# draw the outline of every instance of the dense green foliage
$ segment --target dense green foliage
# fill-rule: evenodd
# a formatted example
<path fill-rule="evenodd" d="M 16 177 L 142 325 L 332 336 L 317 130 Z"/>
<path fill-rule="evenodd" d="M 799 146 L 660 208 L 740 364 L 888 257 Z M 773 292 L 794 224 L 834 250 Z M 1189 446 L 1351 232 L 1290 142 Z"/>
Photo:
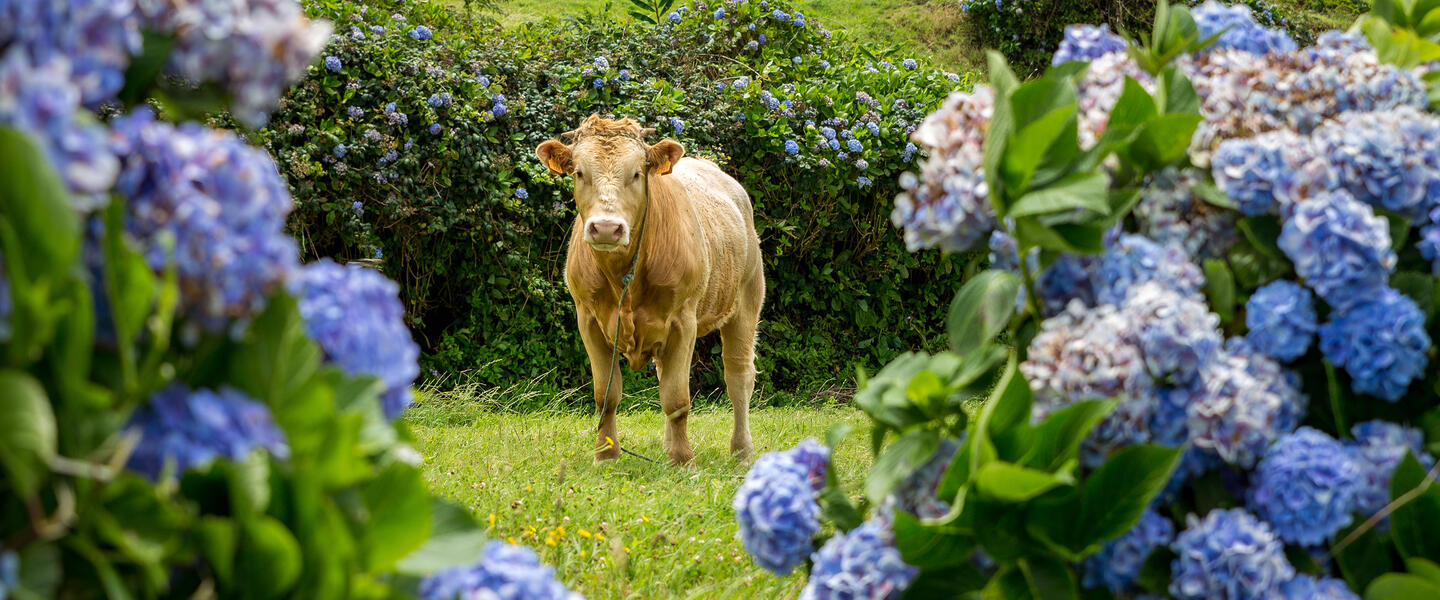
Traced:
<path fill-rule="evenodd" d="M 938 320 L 910 316 L 934 314 L 961 276 L 953 259 L 910 255 L 889 222 L 897 175 L 906 165 L 907 131 L 952 90 L 969 83 L 930 68 L 904 69 L 903 56 L 885 57 L 812 24 L 777 20 L 770 11 L 789 7 L 779 2 L 728 7 L 720 19 L 697 6 L 661 26 L 587 19 L 507 30 L 502 37 L 427 3 L 376 3 L 361 27 L 366 38 L 342 37 L 325 50 L 345 65 L 339 73 L 320 68 L 293 91 L 262 135 L 289 180 L 298 204 L 292 225 L 306 255 L 368 258 L 383 250 L 383 269 L 401 283 L 412 325 L 432 373 L 467 373 L 485 383 L 507 383 L 554 371 L 556 385 L 580 385 L 585 364 L 561 270 L 574 213 L 569 180 L 549 175 L 531 149 L 596 113 L 633 117 L 686 145 L 687 154 L 712 158 L 743 183 L 755 202 L 770 291 L 762 317 L 759 362 L 762 389 L 801 389 L 848 377 L 856 361 L 875 365 L 901 351 L 931 345 Z M 830 166 L 817 165 L 820 123 L 835 117 L 855 128 L 864 150 Z M 718 352 L 718 339 L 704 339 L 697 354 L 701 385 L 720 382 L 711 358 Z M 363 7 L 362 2 L 318 2 L 312 12 L 345 24 Z M 436 32 L 429 42 L 403 37 L 403 32 L 422 22 Z M 400 125 L 381 108 L 391 101 L 408 120 Z M 448 92 L 454 103 L 435 109 L 426 99 Z M 808 149 L 800 159 L 785 154 L 787 140 Z M 337 143 L 348 147 L 343 160 L 333 155 Z M 370 24 L 388 28 L 383 36 L 370 32 Z M 350 106 L 364 111 L 358 119 L 346 114 Z M 397 9 L 405 23 L 382 14 Z M 860 121 L 875 121 L 877 136 Z M 397 160 L 381 162 L 394 149 Z M 370 128 L 381 137 L 367 142 Z"/>

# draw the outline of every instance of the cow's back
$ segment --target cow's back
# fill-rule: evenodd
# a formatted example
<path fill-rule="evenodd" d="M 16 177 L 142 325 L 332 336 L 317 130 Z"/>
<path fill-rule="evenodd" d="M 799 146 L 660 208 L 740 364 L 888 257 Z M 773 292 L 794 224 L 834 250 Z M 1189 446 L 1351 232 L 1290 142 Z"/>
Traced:
<path fill-rule="evenodd" d="M 685 157 L 678 162 L 669 176 L 680 187 L 684 203 L 688 204 L 699 230 L 693 244 L 702 256 L 700 266 L 705 272 L 703 288 L 697 303 L 697 333 L 703 335 L 723 325 L 733 313 L 740 290 L 758 275 L 761 263 L 759 243 L 753 220 L 753 209 L 748 195 L 739 183 L 708 160 Z"/>

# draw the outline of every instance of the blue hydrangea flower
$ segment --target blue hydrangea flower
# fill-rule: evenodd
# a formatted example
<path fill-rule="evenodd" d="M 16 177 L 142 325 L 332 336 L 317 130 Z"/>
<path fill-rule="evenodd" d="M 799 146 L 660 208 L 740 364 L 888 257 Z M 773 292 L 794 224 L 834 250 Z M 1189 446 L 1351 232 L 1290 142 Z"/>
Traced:
<path fill-rule="evenodd" d="M 370 29 L 373 34 L 383 36 L 385 32 L 385 28 L 381 26 L 371 26 Z"/>
<path fill-rule="evenodd" d="M 841 161 L 845 161 L 849 159 L 849 154 L 843 151 L 836 154 L 836 158 Z"/>
<path fill-rule="evenodd" d="M 1191 515 L 1188 519 L 1188 528 L 1178 535 L 1171 548 L 1178 556 L 1172 563 L 1172 578 L 1168 592 L 1179 600 L 1260 600 L 1269 598 L 1282 585 L 1294 576 L 1295 571 L 1284 555 L 1283 546 L 1268 525 L 1241 509 L 1211 510 L 1203 520 Z"/>
<path fill-rule="evenodd" d="M 792 64 L 797 66 L 802 64 L 803 63 L 803 59 L 799 56 L 794 56 L 796 57 L 792 57 Z"/>
<path fill-rule="evenodd" d="M 1293 361 L 1306 353 L 1317 329 L 1316 316 L 1313 299 L 1310 291 L 1295 283 L 1287 280 L 1277 280 L 1256 290 L 1246 303 L 1246 325 L 1249 330 L 1247 337 L 1250 343 L 1259 351 L 1275 359 L 1286 362 Z"/>
<path fill-rule="evenodd" d="M 444 103 L 439 94 L 432 94 L 427 100 L 427 104 L 433 108 L 437 108 L 442 107 Z"/>
<path fill-rule="evenodd" d="M 429 575 L 421 583 L 419 593 L 422 600 L 454 600 L 458 598 L 482 598 L 500 600 L 581 600 L 581 596 L 569 590 L 559 581 L 553 568 L 542 564 L 537 554 L 527 547 L 507 544 L 496 539 L 486 543 L 481 559 L 473 565 L 454 567 Z"/>
<path fill-rule="evenodd" d="M 875 520 L 870 520 L 847 532 L 838 533 L 813 554 L 814 565 L 808 582 L 800 596 L 800 600 L 839 600 L 861 598 L 884 599 L 897 597 L 913 580 L 920 570 L 903 562 L 893 542 L 893 533 Z"/>
<path fill-rule="evenodd" d="M 489 78 L 484 75 L 478 75 L 476 81 L 477 85 L 483 88 L 488 88 L 491 84 Z"/>
<path fill-rule="evenodd" d="M 359 118 L 363 116 L 364 112 L 361 108 L 354 106 L 350 106 L 347 110 L 348 115 L 353 118 Z"/>
<path fill-rule="evenodd" d="M 337 159 L 341 159 L 345 157 L 347 152 L 347 147 L 343 144 L 336 144 L 332 150 L 333 154 Z"/>
<path fill-rule="evenodd" d="M 433 123 L 428 127 L 428 132 L 433 135 L 439 135 L 442 131 L 442 126 L 438 123 Z"/>
<path fill-rule="evenodd" d="M 1132 287 L 1121 310 L 1136 327 L 1133 343 L 1141 350 L 1147 369 L 1156 381 L 1167 381 L 1175 385 L 1189 385 L 1197 381 L 1200 371 L 1209 367 L 1218 355 L 1222 345 L 1222 338 L 1219 329 L 1219 319 L 1201 299 L 1166 287 L 1161 282 L 1151 281 Z"/>
<path fill-rule="evenodd" d="M 1279 214 L 1292 203 L 1302 199 L 1298 195 L 1314 189 L 1332 189 L 1336 184 L 1336 176 L 1326 160 L 1310 161 L 1316 155 L 1308 139 L 1287 130 L 1264 134 L 1251 138 L 1224 140 L 1211 157 L 1211 170 L 1216 184 L 1246 215 Z"/>
<path fill-rule="evenodd" d="M 1427 352 L 1430 346 L 1430 339 L 1425 329 L 1425 317 L 1413 300 L 1390 288 L 1382 288 L 1377 298 L 1331 313 L 1331 321 L 1319 327 L 1320 348 L 1325 357 L 1350 375 L 1354 391 L 1394 402 L 1403 396 L 1413 380 L 1422 376 L 1428 361 Z"/>
<path fill-rule="evenodd" d="M 507 113 L 507 106 L 503 103 L 495 103 L 490 112 L 497 118 L 503 116 Z"/>
<path fill-rule="evenodd" d="M 250 146 L 233 133 L 209 129 L 193 122 L 177 126 L 158 121 L 147 107 L 112 121 L 111 149 L 123 160 L 115 190 L 129 198 L 126 222 L 148 264 L 159 274 L 173 262 L 179 279 L 180 311 L 192 319 L 190 324 L 214 332 L 242 322 L 263 310 L 272 294 L 299 269 L 298 249 L 293 238 L 285 232 L 285 220 L 293 206 L 288 187 L 268 153 Z"/>
<path fill-rule="evenodd" d="M 342 63 L 340 59 L 334 56 L 328 56 L 324 58 L 324 63 L 327 69 L 333 72 L 338 72 L 342 70 Z"/>
<path fill-rule="evenodd" d="M 1310 574 L 1300 573 L 1281 586 L 1280 595 L 1281 600 L 1360 600 L 1360 597 L 1348 588 L 1343 580 L 1332 578 L 1317 579 Z"/>
<path fill-rule="evenodd" d="M 1194 385 L 1176 388 L 1168 393 L 1166 401 L 1169 406 L 1184 408 L 1186 436 L 1192 445 L 1233 465 L 1250 468 L 1270 444 L 1282 434 L 1287 426 L 1291 427 L 1300 397 L 1276 368 L 1273 379 L 1258 376 L 1266 371 L 1251 365 L 1258 357 L 1231 352 L 1228 348 L 1200 373 L 1200 379 Z M 1260 355 L 1259 359 L 1270 360 Z"/>
<path fill-rule="evenodd" d="M 1302 385 L 1298 374 L 1258 351 L 1246 337 L 1233 337 L 1225 341 L 1224 353 L 1244 361 L 1245 373 L 1256 380 L 1256 384 L 1279 399 L 1280 406 L 1274 418 L 1273 424 L 1277 435 L 1293 431 L 1304 417 L 1308 406 L 1308 398 L 1301 391 Z"/>
<path fill-rule="evenodd" d="M 669 117 L 669 123 L 674 131 L 677 135 L 683 133 L 685 126 L 685 122 L 677 117 Z"/>
<path fill-rule="evenodd" d="M 354 265 L 343 266 L 325 258 L 305 266 L 292 288 L 299 301 L 299 311 L 304 320 L 307 333 L 320 345 L 327 361 L 337 365 L 348 374 L 374 376 L 384 384 L 381 400 L 386 417 L 394 419 L 414 401 L 410 386 L 419 373 L 418 362 L 419 350 L 404 322 L 404 308 L 399 299 L 399 287 L 376 270 Z"/>
<path fill-rule="evenodd" d="M 855 163 L 856 168 L 862 171 L 868 169 L 869 165 L 868 161 L 862 158 L 863 159 L 858 159 Z"/>
<path fill-rule="evenodd" d="M 870 187 L 873 183 L 871 179 L 867 177 L 863 176 L 859 176 L 856 181 L 858 187 L 863 188 L 861 189 Z"/>
<path fill-rule="evenodd" d="M 160 477 L 167 462 L 173 462 L 176 474 L 203 467 L 218 459 L 241 460 L 256 449 L 263 449 L 278 460 L 288 460 L 289 450 L 283 433 L 275 423 L 269 407 L 232 388 L 225 387 L 218 390 L 192 390 L 178 382 L 157 393 L 131 415 L 127 428 L 137 430 L 141 437 L 127 464 L 128 468 L 155 480 Z"/>
<path fill-rule="evenodd" d="M 782 22 L 788 22 L 791 18 L 791 16 L 785 12 L 779 9 L 774 9 L 771 14 L 772 18 Z"/>
<path fill-rule="evenodd" d="M 402 150 L 409 151 L 413 146 L 414 142 L 414 138 L 410 136 L 402 146 Z"/>
<path fill-rule="evenodd" d="M 869 122 L 865 124 L 872 136 L 878 136 L 880 133 L 879 126 L 874 122 Z"/>
<path fill-rule="evenodd" d="M 1225 31 L 1209 49 L 1232 48 L 1260 55 L 1273 52 L 1282 54 L 1294 52 L 1299 47 L 1283 30 L 1267 29 L 1255 21 L 1249 7 L 1243 4 L 1228 6 L 1214 0 L 1210 0 L 1190 11 L 1199 30 L 1199 35 L 1201 39 Z"/>
<path fill-rule="evenodd" d="M 875 515 L 876 520 L 884 520 L 887 515 L 893 516 L 894 510 L 899 510 L 920 518 L 938 518 L 948 513 L 950 509 L 949 503 L 937 497 L 937 490 L 943 476 L 963 441 L 963 434 L 960 440 L 946 438 L 928 461 L 900 483 L 892 492 L 885 497 Z"/>
<path fill-rule="evenodd" d="M 1346 113 L 1316 129 L 1312 135 L 1318 150 L 1339 174 L 1339 183 L 1357 199 L 1388 210 L 1415 221 L 1424 219 L 1440 196 L 1440 152 L 1436 140 L 1440 138 L 1440 119 L 1409 106 L 1382 112 Z"/>
<path fill-rule="evenodd" d="M 1132 287 L 1148 281 L 1154 281 L 1185 296 L 1203 298 L 1201 293 L 1204 283 L 1203 273 L 1179 250 L 1162 246 L 1142 236 L 1131 234 L 1122 234 L 1100 257 L 1092 279 L 1097 303 L 1122 305 Z"/>
<path fill-rule="evenodd" d="M 839 140 L 831 139 L 828 144 L 832 151 L 835 150 L 839 150 L 841 147 Z"/>
<path fill-rule="evenodd" d="M 1089 61 L 1113 52 L 1123 52 L 1129 47 L 1124 39 L 1111 32 L 1108 25 L 1092 25 L 1076 24 L 1066 26 L 1063 39 L 1052 58 L 1052 66 L 1072 61 Z"/>
<path fill-rule="evenodd" d="M 519 199 L 528 199 L 529 195 L 527 189 L 524 187 L 519 187 L 514 193 L 515 197 Z"/>
<path fill-rule="evenodd" d="M 1433 467 L 1435 459 L 1425 451 L 1423 434 L 1417 429 L 1384 421 L 1375 420 L 1355 424 L 1350 430 L 1355 440 L 1347 445 L 1350 456 L 1360 468 L 1363 476 L 1356 493 L 1356 511 L 1364 518 L 1370 517 L 1388 505 L 1391 499 L 1391 481 L 1395 469 L 1407 453 L 1413 453 L 1426 469 Z M 1388 517 L 1381 524 L 1382 530 L 1388 527 Z"/>
<path fill-rule="evenodd" d="M 1135 527 L 1120 537 L 1106 543 L 1099 552 L 1086 558 L 1082 565 L 1083 576 L 1082 583 L 1087 588 L 1105 587 L 1118 594 L 1133 590 L 1135 581 L 1145 560 L 1156 548 L 1169 545 L 1175 538 L 1175 527 L 1170 521 L 1148 508 L 1141 516 Z"/>
<path fill-rule="evenodd" d="M 70 80 L 80 94 L 79 101 L 89 108 L 113 98 L 123 87 L 125 70 L 132 56 L 141 51 L 140 13 L 134 0 L 71 0 L 63 2 L 37 2 L 21 0 L 0 1 L 0 48 L 8 48 L 11 55 L 25 62 L 42 66 L 60 59 L 72 68 L 73 76 Z"/>
<path fill-rule="evenodd" d="M 381 165 L 393 162 L 398 159 L 398 153 L 395 149 L 391 149 L 386 152 L 382 157 L 379 162 Z"/>
<path fill-rule="evenodd" d="M 806 23 L 805 17 L 801 12 L 797 11 L 794 14 L 794 16 L 792 24 L 797 27 L 804 27 Z"/>
<path fill-rule="evenodd" d="M 793 140 L 786 140 L 784 145 L 784 149 L 787 154 L 794 155 L 798 153 L 800 149 L 797 142 Z"/>
<path fill-rule="evenodd" d="M 1206 181 L 1204 172 L 1197 169 L 1177 169 L 1172 167 L 1150 174 L 1143 187 L 1141 199 L 1133 211 L 1137 225 L 1137 232 L 1163 246 L 1178 248 L 1197 262 L 1204 259 L 1225 257 L 1238 238 L 1235 227 L 1237 218 L 1235 212 L 1214 206 L 1197 192 L 1197 187 Z"/>
<path fill-rule="evenodd" d="M 83 89 L 74 82 L 83 74 L 72 70 L 72 63 L 64 56 L 53 56 L 42 64 L 31 63 L 24 49 L 17 47 L 0 54 L 0 122 L 30 135 L 43 149 L 47 157 L 70 189 L 72 207 L 84 213 L 108 204 L 108 192 L 115 180 L 119 165 L 105 141 L 106 132 L 102 126 L 75 118 L 82 109 Z M 0 22 L 7 9 L 0 5 Z M 5 40 L 0 35 L 0 48 Z"/>
<path fill-rule="evenodd" d="M 352 202 L 351 208 L 357 212 L 363 212 L 363 204 L 359 200 Z"/>
<path fill-rule="evenodd" d="M 388 114 L 388 113 L 392 113 L 396 112 L 397 108 L 396 102 L 388 102 L 384 107 L 384 112 Z"/>
<path fill-rule="evenodd" d="M 1342 310 L 1357 303 L 1374 299 L 1386 285 L 1398 259 L 1392 249 L 1388 220 L 1374 214 L 1370 206 L 1356 200 L 1346 192 L 1338 191 L 1294 204 L 1293 213 L 1284 223 L 1278 242 L 1279 246 L 1294 264 L 1296 272 L 1318 295 L 1333 307 Z"/>
<path fill-rule="evenodd" d="M 368 129 L 364 135 L 365 139 L 371 141 L 378 141 L 383 137 L 377 130 L 373 129 Z"/>
<path fill-rule="evenodd" d="M 852 152 L 859 152 L 863 151 L 863 144 L 857 139 L 851 138 L 846 144 L 847 148 Z"/>
<path fill-rule="evenodd" d="M 722 20 L 725 16 L 725 12 L 723 7 L 719 7 L 714 11 L 713 18 L 716 20 Z"/>
<path fill-rule="evenodd" d="M 357 26 L 350 26 L 350 36 L 355 39 L 359 39 L 361 40 L 366 39 L 366 37 L 362 30 Z"/>
<path fill-rule="evenodd" d="M 836 135 L 836 131 L 830 127 L 826 126 L 820 128 L 820 132 L 825 139 L 830 140 L 835 140 Z"/>
<path fill-rule="evenodd" d="M 1250 479 L 1251 485 L 1247 493 L 1247 505 L 1256 515 L 1269 523 L 1281 539 L 1304 546 L 1313 546 L 1330 540 L 1338 531 L 1352 522 L 1357 490 L 1364 481 L 1361 471 L 1341 444 L 1324 433 L 1308 427 L 1302 427 L 1295 432 L 1282 437 L 1272 445 L 1257 465 Z"/>
<path fill-rule="evenodd" d="M 421 41 L 427 41 L 431 39 L 433 34 L 429 28 L 423 25 L 418 25 L 407 34 L 410 38 Z"/>
<path fill-rule="evenodd" d="M 739 529 L 737 534 L 746 550 L 760 566 L 778 575 L 786 575 L 808 555 L 813 547 L 811 540 L 819 528 L 819 507 L 815 494 L 823 485 L 829 457 L 828 450 L 811 439 L 789 451 L 767 453 L 758 460 L 747 474 L 732 503 Z"/>
<path fill-rule="evenodd" d="M 681 15 L 677 12 L 672 11 L 667 17 L 667 21 L 670 23 L 679 23 L 682 19 Z"/>
<path fill-rule="evenodd" d="M 610 64 L 607 58 L 603 56 L 598 56 L 593 60 L 593 64 L 596 70 L 604 72 L 610 68 Z"/>
<path fill-rule="evenodd" d="M 907 70 L 914 70 L 918 68 L 918 63 L 912 58 L 908 58 L 902 61 L 902 67 Z"/>

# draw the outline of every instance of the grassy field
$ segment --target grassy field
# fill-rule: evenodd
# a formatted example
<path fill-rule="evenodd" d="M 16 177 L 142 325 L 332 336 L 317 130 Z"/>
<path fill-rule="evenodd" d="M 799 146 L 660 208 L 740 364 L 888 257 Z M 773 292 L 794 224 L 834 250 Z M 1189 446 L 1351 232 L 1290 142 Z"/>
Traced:
<path fill-rule="evenodd" d="M 505 393 L 489 393 L 478 399 L 426 393 L 405 418 L 415 434 L 431 489 L 466 506 L 489 526 L 491 536 L 534 547 L 544 561 L 556 567 L 563 582 L 590 598 L 794 598 L 805 584 L 802 574 L 779 578 L 755 566 L 738 542 L 731 504 L 735 491 L 748 468 L 727 456 L 732 413 L 712 402 L 698 406 L 688 425 L 697 458 L 689 469 L 648 463 L 630 456 L 597 466 L 592 459 L 594 415 L 563 407 L 574 397 L 556 396 L 550 409 L 522 412 L 503 410 Z M 864 427 L 864 415 L 849 405 L 819 404 L 807 407 L 770 407 L 752 411 L 751 424 L 755 455 L 785 449 L 808 437 L 822 438 L 830 426 L 841 421 Z M 662 415 L 646 401 L 635 407 L 627 396 L 627 408 L 619 418 L 619 430 L 626 447 L 659 460 L 665 456 L 660 443 Z M 864 435 L 854 434 L 839 451 L 840 477 L 853 494 L 871 465 Z"/>

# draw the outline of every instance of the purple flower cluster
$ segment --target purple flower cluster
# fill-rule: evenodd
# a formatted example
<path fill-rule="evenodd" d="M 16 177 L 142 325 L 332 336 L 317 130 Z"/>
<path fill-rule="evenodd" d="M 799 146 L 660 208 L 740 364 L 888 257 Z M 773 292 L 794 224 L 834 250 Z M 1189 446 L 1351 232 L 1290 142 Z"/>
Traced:
<path fill-rule="evenodd" d="M 1272 53 L 1289 53 L 1297 50 L 1297 45 L 1284 31 L 1265 28 L 1255 21 L 1249 7 L 1243 4 L 1228 6 L 1214 0 L 1209 0 L 1191 11 L 1201 39 L 1220 33 L 1220 37 L 1210 48 L 1231 48 L 1261 55 Z"/>
<path fill-rule="evenodd" d="M 147 108 L 112 121 L 111 150 L 121 158 L 121 170 L 114 190 L 127 197 L 127 227 L 151 267 L 159 273 L 173 263 L 180 282 L 180 310 L 206 331 L 219 331 L 231 324 L 241 324 L 262 310 L 271 296 L 299 267 L 298 248 L 283 226 L 293 205 L 287 186 L 270 156 L 232 133 L 212 130 L 191 122 L 177 126 L 158 121 Z"/>
<path fill-rule="evenodd" d="M 249 0 L 242 2 L 214 0 L 183 3 L 183 8 L 168 2 L 139 2 L 143 28 L 177 35 L 170 61 L 170 70 L 191 81 L 215 82 L 232 96 L 231 110 L 236 119 L 249 126 L 260 126 L 268 120 L 268 111 L 288 86 L 304 76 L 308 65 L 327 43 L 331 29 L 330 23 L 309 20 L 294 0 Z"/>
<path fill-rule="evenodd" d="M 1312 293 L 1298 284 L 1287 280 L 1277 280 L 1256 290 L 1247 301 L 1245 315 L 1248 330 L 1247 339 L 1256 350 L 1279 361 L 1291 362 L 1303 355 L 1309 348 L 1317 329 L 1315 308 Z"/>
<path fill-rule="evenodd" d="M 1241 509 L 1215 509 L 1202 520 L 1190 515 L 1187 529 L 1180 533 L 1171 547 L 1177 555 L 1172 564 L 1172 578 L 1168 592 L 1179 600 L 1258 600 L 1269 598 L 1277 589 L 1295 576 L 1295 571 L 1285 556 L 1282 544 L 1268 525 Z"/>
<path fill-rule="evenodd" d="M 734 499 L 733 504 L 739 529 L 737 534 L 744 548 L 760 566 L 778 575 L 787 575 L 811 553 L 812 539 L 819 530 L 819 506 L 815 495 L 824 485 L 830 451 L 811 438 L 788 451 L 767 453 L 758 460 L 747 474 Z"/>
<path fill-rule="evenodd" d="M 1360 600 L 1359 596 L 1349 589 L 1343 581 L 1332 578 L 1318 579 L 1311 575 L 1302 573 L 1297 575 L 1292 579 L 1281 586 L 1280 593 L 1284 600 Z"/>
<path fill-rule="evenodd" d="M 1352 523 L 1357 493 L 1363 481 L 1362 471 L 1342 444 L 1325 434 L 1309 427 L 1303 427 L 1275 442 L 1256 466 L 1246 497 L 1247 506 L 1259 517 L 1267 521 L 1282 540 L 1304 546 L 1313 546 L 1330 540 L 1338 530 Z"/>
<path fill-rule="evenodd" d="M 115 97 L 121 89 L 125 70 L 133 54 L 139 53 L 142 45 L 139 16 L 134 0 L 75 0 L 38 2 L 34 0 L 0 0 L 0 48 L 7 48 L 7 64 L 0 69 L 11 69 L 10 59 L 17 59 L 24 64 L 43 66 L 56 61 L 69 65 L 66 76 L 79 92 L 79 100 L 84 106 L 94 107 Z"/>
<path fill-rule="evenodd" d="M 1175 538 L 1174 525 L 1167 519 L 1148 508 L 1141 516 L 1135 527 L 1120 537 L 1106 543 L 1099 552 L 1086 558 L 1082 565 L 1083 576 L 1082 583 L 1087 588 L 1105 587 L 1117 594 L 1133 591 L 1144 561 L 1157 548 L 1169 545 Z"/>
<path fill-rule="evenodd" d="M 862 598 L 884 600 L 898 597 L 918 574 L 919 569 L 904 563 L 894 544 L 894 535 L 883 523 L 872 519 L 847 532 L 838 533 L 824 544 L 812 557 L 814 564 L 807 584 L 800 595 L 800 600 L 842 600 Z"/>
<path fill-rule="evenodd" d="M 1236 215 L 1232 212 L 1212 205 L 1196 192 L 1195 187 L 1205 182 L 1204 173 L 1194 169 L 1179 170 L 1168 168 L 1150 175 L 1142 191 L 1141 199 L 1132 212 L 1136 220 L 1138 233 L 1162 246 L 1179 249 L 1194 260 L 1225 257 L 1238 238 L 1235 229 Z"/>
<path fill-rule="evenodd" d="M 1138 235 L 1122 234 L 1099 258 L 1092 279 L 1096 302 L 1103 304 L 1122 304 L 1133 286 L 1149 281 L 1155 281 L 1186 296 L 1200 298 L 1204 282 L 1204 275 L 1181 251 L 1161 246 L 1153 241 Z"/>
<path fill-rule="evenodd" d="M 1389 111 L 1342 114 L 1316 129 L 1312 135 L 1317 152 L 1337 173 L 1338 182 L 1357 199 L 1416 221 L 1425 219 L 1440 199 L 1440 118 L 1409 106 L 1402 106 Z"/>
<path fill-rule="evenodd" d="M 1347 445 L 1347 449 L 1355 463 L 1361 469 L 1362 477 L 1356 491 L 1356 511 L 1365 519 L 1375 514 L 1389 504 L 1391 497 L 1391 481 L 1395 469 L 1407 453 L 1413 453 L 1425 468 L 1432 468 L 1436 459 L 1425 451 L 1423 435 L 1419 430 L 1384 421 L 1368 421 L 1352 425 L 1351 432 L 1355 440 Z M 1380 526 L 1388 527 L 1388 517 Z"/>
<path fill-rule="evenodd" d="M 448 600 L 478 598 L 498 600 L 581 600 L 580 595 L 567 589 L 557 578 L 553 567 L 542 564 L 535 552 L 527 547 L 507 544 L 498 540 L 487 542 L 480 560 L 472 565 L 449 568 L 426 577 L 421 583 L 419 593 L 421 600 Z"/>
<path fill-rule="evenodd" d="M 377 377 L 384 385 L 381 400 L 385 415 L 392 419 L 397 417 L 414 401 L 410 386 L 419 373 L 418 363 L 419 350 L 404 322 L 404 308 L 398 297 L 399 287 L 375 270 L 353 265 L 347 266 L 338 265 L 327 258 L 305 266 L 292 286 L 292 291 L 299 300 L 299 309 L 309 335 L 320 345 L 328 362 L 334 363 L 348 374 Z"/>
<path fill-rule="evenodd" d="M 1327 360 L 1345 369 L 1351 378 L 1351 385 L 1354 391 L 1394 402 L 1404 396 L 1412 381 L 1423 376 L 1428 360 L 1427 354 L 1431 341 L 1425 329 L 1425 316 L 1412 299 L 1390 288 L 1381 288 L 1376 297 L 1339 309 L 1331 314 L 1331 320 L 1319 328 L 1320 348 Z"/>
<path fill-rule="evenodd" d="M 1382 217 L 1375 215 L 1370 206 L 1358 201 L 1344 191 L 1337 191 L 1294 204 L 1290 215 L 1285 221 L 1278 242 L 1280 248 L 1293 262 L 1297 275 L 1324 300 L 1333 307 L 1343 309 L 1374 298 L 1386 285 L 1398 259 L 1392 248 L 1388 221 Z"/>
<path fill-rule="evenodd" d="M 1218 187 L 1237 205 L 1241 213 L 1251 216 L 1267 214 L 1287 214 L 1291 205 L 1318 191 L 1333 188 L 1337 183 L 1334 172 L 1324 160 L 1317 157 L 1309 139 L 1288 130 L 1279 130 L 1244 139 L 1232 139 L 1221 142 L 1211 159 L 1211 172 Z"/>
<path fill-rule="evenodd" d="M 138 431 L 140 439 L 126 466 L 155 480 L 163 474 L 167 463 L 172 463 L 176 474 L 203 467 L 218 459 L 240 460 L 256 449 L 263 449 L 279 461 L 287 459 L 290 452 L 283 432 L 276 426 L 269 407 L 232 388 L 192 390 L 181 384 L 173 384 L 153 396 L 131 415 L 127 428 Z"/>
<path fill-rule="evenodd" d="M 891 218 L 894 226 L 904 228 L 907 248 L 912 251 L 937 246 L 949 252 L 966 251 L 996 227 L 996 220 L 990 205 L 984 176 L 982 146 L 994 103 L 994 92 L 986 86 L 976 86 L 971 93 L 953 92 L 940 108 L 930 114 L 912 134 L 913 141 L 926 149 L 929 157 L 922 165 L 920 177 L 908 172 L 901 176 L 900 184 L 904 191 L 897 196 Z"/>
<path fill-rule="evenodd" d="M 1073 61 L 1090 61 L 1110 53 L 1123 52 L 1129 47 L 1124 39 L 1110 31 L 1109 25 L 1094 25 L 1074 24 L 1066 26 L 1062 40 L 1052 59 L 1052 66 Z"/>

